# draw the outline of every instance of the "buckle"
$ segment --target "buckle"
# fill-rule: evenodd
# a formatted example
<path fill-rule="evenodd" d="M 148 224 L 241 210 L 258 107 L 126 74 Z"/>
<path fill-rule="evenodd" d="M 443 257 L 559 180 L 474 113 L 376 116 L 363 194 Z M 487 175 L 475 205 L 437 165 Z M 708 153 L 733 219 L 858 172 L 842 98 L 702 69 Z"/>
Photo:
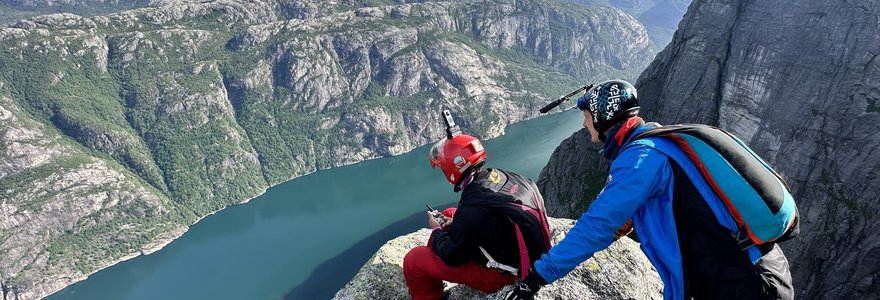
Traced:
<path fill-rule="evenodd" d="M 502 264 L 496 261 L 490 261 L 488 262 L 487 263 L 487 267 L 494 270 L 503 275 L 513 275 L 516 273 L 506 269 L 507 268 L 512 268 L 510 267 Z"/>
<path fill-rule="evenodd" d="M 741 228 L 741 229 L 736 232 L 732 232 L 731 234 L 741 251 L 745 251 L 751 247 L 757 245 L 751 239 L 748 235 L 745 230 Z"/>

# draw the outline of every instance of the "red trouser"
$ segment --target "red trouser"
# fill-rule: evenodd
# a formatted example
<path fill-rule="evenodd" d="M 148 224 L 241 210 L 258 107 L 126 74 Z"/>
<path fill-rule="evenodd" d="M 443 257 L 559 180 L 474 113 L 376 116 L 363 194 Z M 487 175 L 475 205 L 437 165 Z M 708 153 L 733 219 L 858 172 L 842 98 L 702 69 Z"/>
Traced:
<path fill-rule="evenodd" d="M 495 270 L 477 264 L 472 261 L 462 265 L 453 267 L 446 264 L 437 256 L 429 246 L 419 246 L 409 251 L 404 259 L 403 271 L 411 296 L 415 300 L 429 299 L 433 300 L 442 298 L 444 291 L 443 280 L 465 285 L 486 292 L 494 292 L 505 286 L 513 283 L 516 277 L 512 275 L 503 275 Z M 456 208 L 450 208 L 443 211 L 444 216 L 451 217 L 454 213 Z"/>

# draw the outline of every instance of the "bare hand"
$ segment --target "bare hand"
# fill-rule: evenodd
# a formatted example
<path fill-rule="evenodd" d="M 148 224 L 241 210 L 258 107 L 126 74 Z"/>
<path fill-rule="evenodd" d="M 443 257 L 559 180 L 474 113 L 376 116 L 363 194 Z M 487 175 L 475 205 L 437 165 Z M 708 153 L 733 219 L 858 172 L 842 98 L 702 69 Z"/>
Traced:
<path fill-rule="evenodd" d="M 453 218 L 448 217 L 444 215 L 443 217 L 445 220 L 444 224 L 442 226 L 444 229 L 450 227 L 453 221 Z"/>
<path fill-rule="evenodd" d="M 440 224 L 434 218 L 432 212 L 426 212 L 428 217 L 428 228 L 431 229 L 438 227 L 440 227 Z"/>
<path fill-rule="evenodd" d="M 428 218 L 428 228 L 432 229 L 437 227 L 441 227 L 441 226 L 433 216 L 432 212 L 427 212 Z M 446 228 L 450 226 L 453 220 L 454 219 L 446 216 L 443 216 L 443 217 L 445 221 L 443 225 L 442 224 L 442 228 Z"/>

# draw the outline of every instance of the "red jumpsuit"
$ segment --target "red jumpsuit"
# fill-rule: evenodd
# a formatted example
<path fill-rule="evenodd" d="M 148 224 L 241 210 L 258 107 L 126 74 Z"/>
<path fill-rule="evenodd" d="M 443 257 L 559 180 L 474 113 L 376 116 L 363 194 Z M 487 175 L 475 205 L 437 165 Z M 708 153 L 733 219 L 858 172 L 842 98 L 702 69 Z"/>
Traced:
<path fill-rule="evenodd" d="M 414 300 L 429 300 L 441 299 L 444 294 L 444 288 L 443 281 L 447 281 L 466 285 L 484 292 L 494 292 L 505 286 L 513 283 L 516 277 L 512 275 L 503 275 L 497 271 L 471 261 L 461 265 L 453 267 L 446 264 L 434 252 L 430 246 L 433 239 L 429 239 L 429 245 L 415 247 L 404 257 L 403 272 L 411 295 Z M 448 208 L 441 213 L 445 216 L 452 218 L 457 208 Z"/>

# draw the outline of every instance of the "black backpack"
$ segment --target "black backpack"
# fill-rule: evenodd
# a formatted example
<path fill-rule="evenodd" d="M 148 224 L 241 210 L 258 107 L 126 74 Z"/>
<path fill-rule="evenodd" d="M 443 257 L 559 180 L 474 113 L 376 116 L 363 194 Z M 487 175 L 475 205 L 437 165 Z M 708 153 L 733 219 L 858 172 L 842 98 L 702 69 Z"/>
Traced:
<path fill-rule="evenodd" d="M 520 264 L 517 274 L 523 281 L 528 274 L 531 264 L 538 259 L 551 248 L 551 237 L 548 223 L 544 207 L 544 201 L 535 183 L 531 180 L 518 174 L 495 169 L 487 169 L 488 174 L 479 178 L 477 183 L 495 192 L 510 196 L 507 201 L 485 202 L 480 203 L 479 206 L 488 207 L 502 213 L 513 223 L 519 249 Z M 497 263 L 483 250 L 489 261 L 488 267 L 508 267 Z"/>

